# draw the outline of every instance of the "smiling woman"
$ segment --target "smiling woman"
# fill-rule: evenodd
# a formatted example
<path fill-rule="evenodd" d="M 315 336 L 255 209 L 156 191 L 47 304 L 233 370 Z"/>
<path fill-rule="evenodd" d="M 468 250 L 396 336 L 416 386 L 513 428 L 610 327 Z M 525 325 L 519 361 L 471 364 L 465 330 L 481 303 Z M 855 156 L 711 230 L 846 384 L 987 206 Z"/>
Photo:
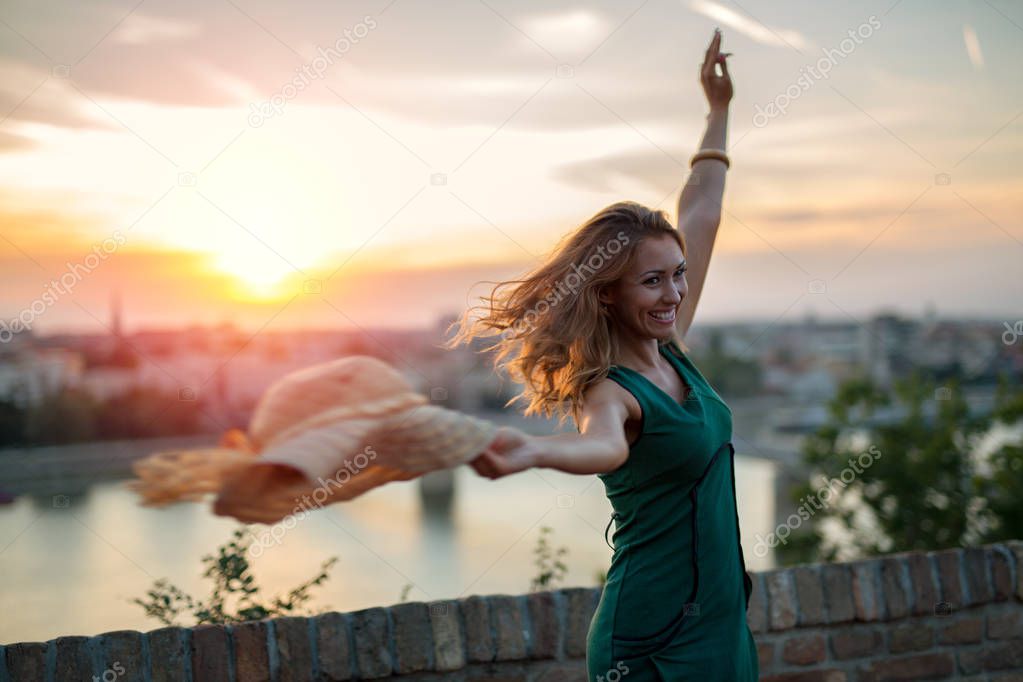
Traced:
<path fill-rule="evenodd" d="M 627 676 L 633 682 L 689 679 L 754 682 L 760 673 L 756 645 L 745 616 L 752 590 L 740 543 L 732 440 L 732 414 L 689 357 L 682 340 L 693 319 L 719 224 L 724 177 L 730 162 L 723 145 L 732 88 L 716 32 L 699 72 L 711 110 L 700 150 L 690 160 L 697 182 L 687 182 L 679 200 L 679 230 L 664 213 L 631 201 L 621 201 L 604 208 L 567 236 L 544 262 L 521 279 L 498 283 L 484 304 L 484 317 L 469 322 L 470 308 L 450 346 L 480 336 L 501 334 L 494 361 L 526 388 L 520 397 L 528 402 L 525 413 L 573 415 L 578 432 L 535 437 L 513 427 L 500 427 L 488 448 L 471 463 L 479 474 L 494 479 L 537 466 L 601 478 L 617 521 L 611 566 L 587 635 L 587 671 L 591 682 Z M 693 270 L 692 290 L 685 274 Z"/>

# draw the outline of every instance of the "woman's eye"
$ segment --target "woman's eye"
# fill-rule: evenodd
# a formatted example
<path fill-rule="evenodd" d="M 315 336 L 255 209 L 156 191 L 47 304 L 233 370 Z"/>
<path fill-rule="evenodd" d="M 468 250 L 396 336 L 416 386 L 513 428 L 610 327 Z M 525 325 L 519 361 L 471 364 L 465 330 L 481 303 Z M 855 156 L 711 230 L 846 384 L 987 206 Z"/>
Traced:
<path fill-rule="evenodd" d="M 688 266 L 686 266 L 681 268 L 675 272 L 675 277 L 679 277 L 688 270 Z M 644 280 L 644 284 L 648 285 L 656 283 L 660 278 L 655 276 L 645 281 Z"/>

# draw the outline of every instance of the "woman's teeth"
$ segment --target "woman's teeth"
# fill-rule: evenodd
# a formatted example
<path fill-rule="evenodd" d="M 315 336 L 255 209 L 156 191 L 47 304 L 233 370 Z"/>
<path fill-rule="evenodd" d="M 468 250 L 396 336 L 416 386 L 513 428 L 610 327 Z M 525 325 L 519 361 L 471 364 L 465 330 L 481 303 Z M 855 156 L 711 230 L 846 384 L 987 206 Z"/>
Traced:
<path fill-rule="evenodd" d="M 649 313 L 653 318 L 661 322 L 673 322 L 675 318 L 675 311 L 673 310 L 671 311 L 657 313 L 653 312 Z"/>

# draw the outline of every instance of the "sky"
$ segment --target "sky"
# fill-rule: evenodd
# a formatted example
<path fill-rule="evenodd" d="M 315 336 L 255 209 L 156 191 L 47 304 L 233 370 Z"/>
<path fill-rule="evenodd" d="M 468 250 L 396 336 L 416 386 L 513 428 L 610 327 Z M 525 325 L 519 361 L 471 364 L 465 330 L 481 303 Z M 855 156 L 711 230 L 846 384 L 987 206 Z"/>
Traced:
<path fill-rule="evenodd" d="M 729 114 L 728 148 L 731 162 L 713 260 L 695 321 L 798 320 L 805 315 L 856 321 L 881 311 L 1016 320 L 1023 300 L 1023 78 L 1023 7 L 1005 0 L 935 3 L 914 0 L 850 3 L 691 0 L 575 3 L 497 0 L 276 3 L 262 0 L 79 2 L 7 0 L 0 12 L 0 327 L 18 318 L 39 333 L 106 331 L 112 296 L 120 297 L 125 329 L 230 322 L 247 329 L 418 327 L 477 303 L 496 281 L 516 277 L 534 266 L 562 237 L 609 203 L 631 198 L 675 217 L 677 200 L 707 120 L 698 70 L 715 25 L 721 27 L 735 91 Z"/>

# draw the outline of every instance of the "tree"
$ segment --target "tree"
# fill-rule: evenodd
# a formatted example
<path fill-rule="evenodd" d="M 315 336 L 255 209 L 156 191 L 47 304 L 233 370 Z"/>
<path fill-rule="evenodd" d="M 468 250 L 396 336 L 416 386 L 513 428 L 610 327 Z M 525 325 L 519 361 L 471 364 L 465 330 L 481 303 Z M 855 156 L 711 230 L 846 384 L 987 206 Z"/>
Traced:
<path fill-rule="evenodd" d="M 16 446 L 22 444 L 25 436 L 24 432 L 25 410 L 12 401 L 0 400 L 0 447 Z"/>
<path fill-rule="evenodd" d="M 1019 443 L 1004 444 L 987 458 L 978 456 L 978 444 L 994 427 L 1017 424 L 1023 414 L 1023 389 L 1010 389 L 1003 375 L 991 413 L 972 415 L 957 381 L 941 386 L 915 372 L 896 383 L 891 394 L 864 378 L 846 380 L 829 406 L 830 421 L 805 441 L 802 455 L 811 474 L 808 481 L 793 488 L 792 499 L 799 509 L 792 521 L 773 534 L 782 563 L 843 560 L 884 553 L 968 546 L 1021 537 L 1023 528 L 1023 449 Z"/>
<path fill-rule="evenodd" d="M 24 414 L 23 434 L 26 442 L 36 445 L 60 445 L 92 440 L 96 437 L 95 417 L 100 407 L 94 397 L 86 391 L 73 387 L 65 387 L 58 391 L 46 394 L 41 401 L 28 407 Z"/>

